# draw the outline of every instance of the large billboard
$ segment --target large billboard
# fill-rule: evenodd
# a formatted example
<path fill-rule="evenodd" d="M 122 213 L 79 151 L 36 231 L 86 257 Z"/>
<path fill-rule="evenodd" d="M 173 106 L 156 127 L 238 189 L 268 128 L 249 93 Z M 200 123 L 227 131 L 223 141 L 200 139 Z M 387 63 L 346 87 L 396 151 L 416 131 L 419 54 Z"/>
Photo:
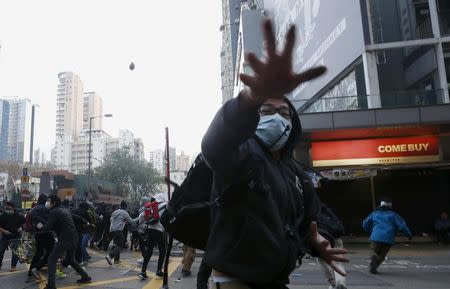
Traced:
<path fill-rule="evenodd" d="M 325 65 L 328 69 L 326 75 L 299 86 L 291 95 L 291 99 L 297 108 L 307 100 L 314 96 L 324 87 L 362 54 L 365 47 L 360 4 L 360 0 L 264 0 L 264 8 L 274 20 L 277 42 L 282 45 L 286 33 L 291 23 L 295 24 L 297 28 L 297 42 L 294 52 L 294 68 L 297 73 L 318 65 Z"/>

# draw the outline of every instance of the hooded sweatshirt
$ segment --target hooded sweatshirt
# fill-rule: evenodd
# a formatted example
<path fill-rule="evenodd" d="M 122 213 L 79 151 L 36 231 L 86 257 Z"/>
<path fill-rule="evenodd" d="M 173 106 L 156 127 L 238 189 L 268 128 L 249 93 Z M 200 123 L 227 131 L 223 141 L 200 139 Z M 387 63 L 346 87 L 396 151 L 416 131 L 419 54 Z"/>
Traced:
<path fill-rule="evenodd" d="M 153 224 L 146 224 L 146 218 L 145 209 L 139 216 L 137 219 L 139 223 L 139 231 L 144 233 L 146 229 L 152 229 L 164 232 L 164 229 L 160 221 L 157 222 Z M 162 193 L 159 193 L 154 196 L 155 200 L 158 204 L 158 213 L 160 217 L 161 217 L 165 210 L 167 206 L 167 201 L 166 194 Z"/>
<path fill-rule="evenodd" d="M 202 141 L 202 154 L 213 173 L 212 199 L 222 198 L 222 204 L 212 207 L 210 235 L 206 246 L 204 260 L 210 267 L 229 276 L 250 284 L 278 287 L 287 283 L 289 275 L 295 268 L 298 259 L 308 247 L 309 234 L 309 225 L 319 211 L 319 205 L 312 182 L 308 176 L 292 158 L 294 148 L 301 134 L 300 121 L 296 113 L 292 119 L 292 129 L 288 140 L 284 148 L 280 150 L 280 159 L 274 159 L 271 154 L 255 135 L 259 119 L 258 107 L 250 108 L 241 106 L 241 95 L 225 103 L 217 113 Z M 295 108 L 289 103 L 290 107 L 294 112 Z"/>
<path fill-rule="evenodd" d="M 131 223 L 132 219 L 128 213 L 128 212 L 122 209 L 116 209 L 111 215 L 111 219 L 110 217 L 111 222 L 110 227 L 110 232 L 121 231 L 123 231 L 124 228 L 126 223 Z"/>

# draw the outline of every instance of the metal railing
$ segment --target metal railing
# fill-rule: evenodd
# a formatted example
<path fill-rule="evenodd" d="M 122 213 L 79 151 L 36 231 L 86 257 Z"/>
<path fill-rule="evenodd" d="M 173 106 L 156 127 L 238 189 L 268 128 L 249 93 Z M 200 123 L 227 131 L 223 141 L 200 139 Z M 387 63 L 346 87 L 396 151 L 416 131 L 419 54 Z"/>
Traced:
<path fill-rule="evenodd" d="M 410 107 L 443 104 L 444 102 L 444 90 L 421 90 L 419 91 L 399 91 L 383 92 L 381 95 L 381 108 Z M 299 112 L 302 113 L 310 113 L 329 112 L 355 110 L 364 110 L 368 109 L 368 101 L 371 98 L 378 98 L 378 95 L 357 95 L 353 96 L 344 96 L 320 98 L 309 101 L 303 105 Z"/>

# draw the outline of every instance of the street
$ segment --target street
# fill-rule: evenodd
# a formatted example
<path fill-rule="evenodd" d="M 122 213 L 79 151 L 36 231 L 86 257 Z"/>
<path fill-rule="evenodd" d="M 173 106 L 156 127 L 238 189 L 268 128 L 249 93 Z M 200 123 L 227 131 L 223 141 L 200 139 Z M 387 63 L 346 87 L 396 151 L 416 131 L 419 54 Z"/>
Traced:
<path fill-rule="evenodd" d="M 427 244 L 415 244 L 409 245 L 399 244 L 392 249 L 385 263 L 381 266 L 379 275 L 372 275 L 367 272 L 369 249 L 365 244 L 353 244 L 346 247 L 352 251 L 349 255 L 350 263 L 346 268 L 348 275 L 347 281 L 348 288 L 363 289 L 373 288 L 408 289 L 422 288 L 433 289 L 450 289 L 450 247 Z M 160 289 L 163 280 L 155 277 L 154 273 L 156 269 L 156 256 L 152 257 L 148 274 L 150 278 L 147 282 L 139 280 L 136 275 L 139 271 L 136 260 L 141 258 L 140 253 L 127 250 L 122 253 L 122 263 L 118 265 L 108 266 L 104 258 L 104 252 L 91 251 L 92 261 L 86 269 L 93 278 L 93 283 L 82 286 L 75 284 L 78 277 L 74 272 L 68 269 L 67 278 L 57 280 L 57 285 L 59 289 L 94 288 L 106 288 L 125 289 L 129 288 Z M 299 288 L 310 289 L 328 288 L 318 263 L 315 258 L 305 259 L 302 266 L 292 273 L 290 288 L 295 289 Z M 38 283 L 34 281 L 26 284 L 25 280 L 27 267 L 23 264 L 19 266 L 17 272 L 9 272 L 10 253 L 7 252 L 0 275 L 0 289 L 14 289 L 37 288 L 41 289 L 45 287 L 45 282 Z M 170 288 L 177 289 L 195 288 L 196 281 L 195 277 L 202 257 L 197 257 L 192 269 L 193 275 L 187 278 L 180 277 L 181 263 L 181 257 L 177 254 L 171 260 L 169 265 L 170 281 Z"/>

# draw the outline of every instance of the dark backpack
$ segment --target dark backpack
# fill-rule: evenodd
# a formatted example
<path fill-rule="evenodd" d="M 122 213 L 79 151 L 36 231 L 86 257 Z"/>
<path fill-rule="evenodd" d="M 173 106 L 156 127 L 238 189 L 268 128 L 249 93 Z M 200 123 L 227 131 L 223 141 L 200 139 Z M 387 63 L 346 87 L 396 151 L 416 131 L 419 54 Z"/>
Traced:
<path fill-rule="evenodd" d="M 199 154 L 188 172 L 186 177 L 182 184 L 176 187 L 168 204 L 166 209 L 160 218 L 161 223 L 169 234 L 172 237 L 191 247 L 199 249 L 204 249 L 209 235 L 210 221 L 210 206 L 215 202 L 210 200 L 210 196 L 212 185 L 213 173 L 204 160 L 201 154 Z M 193 232 L 193 225 L 195 225 L 195 232 Z"/>

